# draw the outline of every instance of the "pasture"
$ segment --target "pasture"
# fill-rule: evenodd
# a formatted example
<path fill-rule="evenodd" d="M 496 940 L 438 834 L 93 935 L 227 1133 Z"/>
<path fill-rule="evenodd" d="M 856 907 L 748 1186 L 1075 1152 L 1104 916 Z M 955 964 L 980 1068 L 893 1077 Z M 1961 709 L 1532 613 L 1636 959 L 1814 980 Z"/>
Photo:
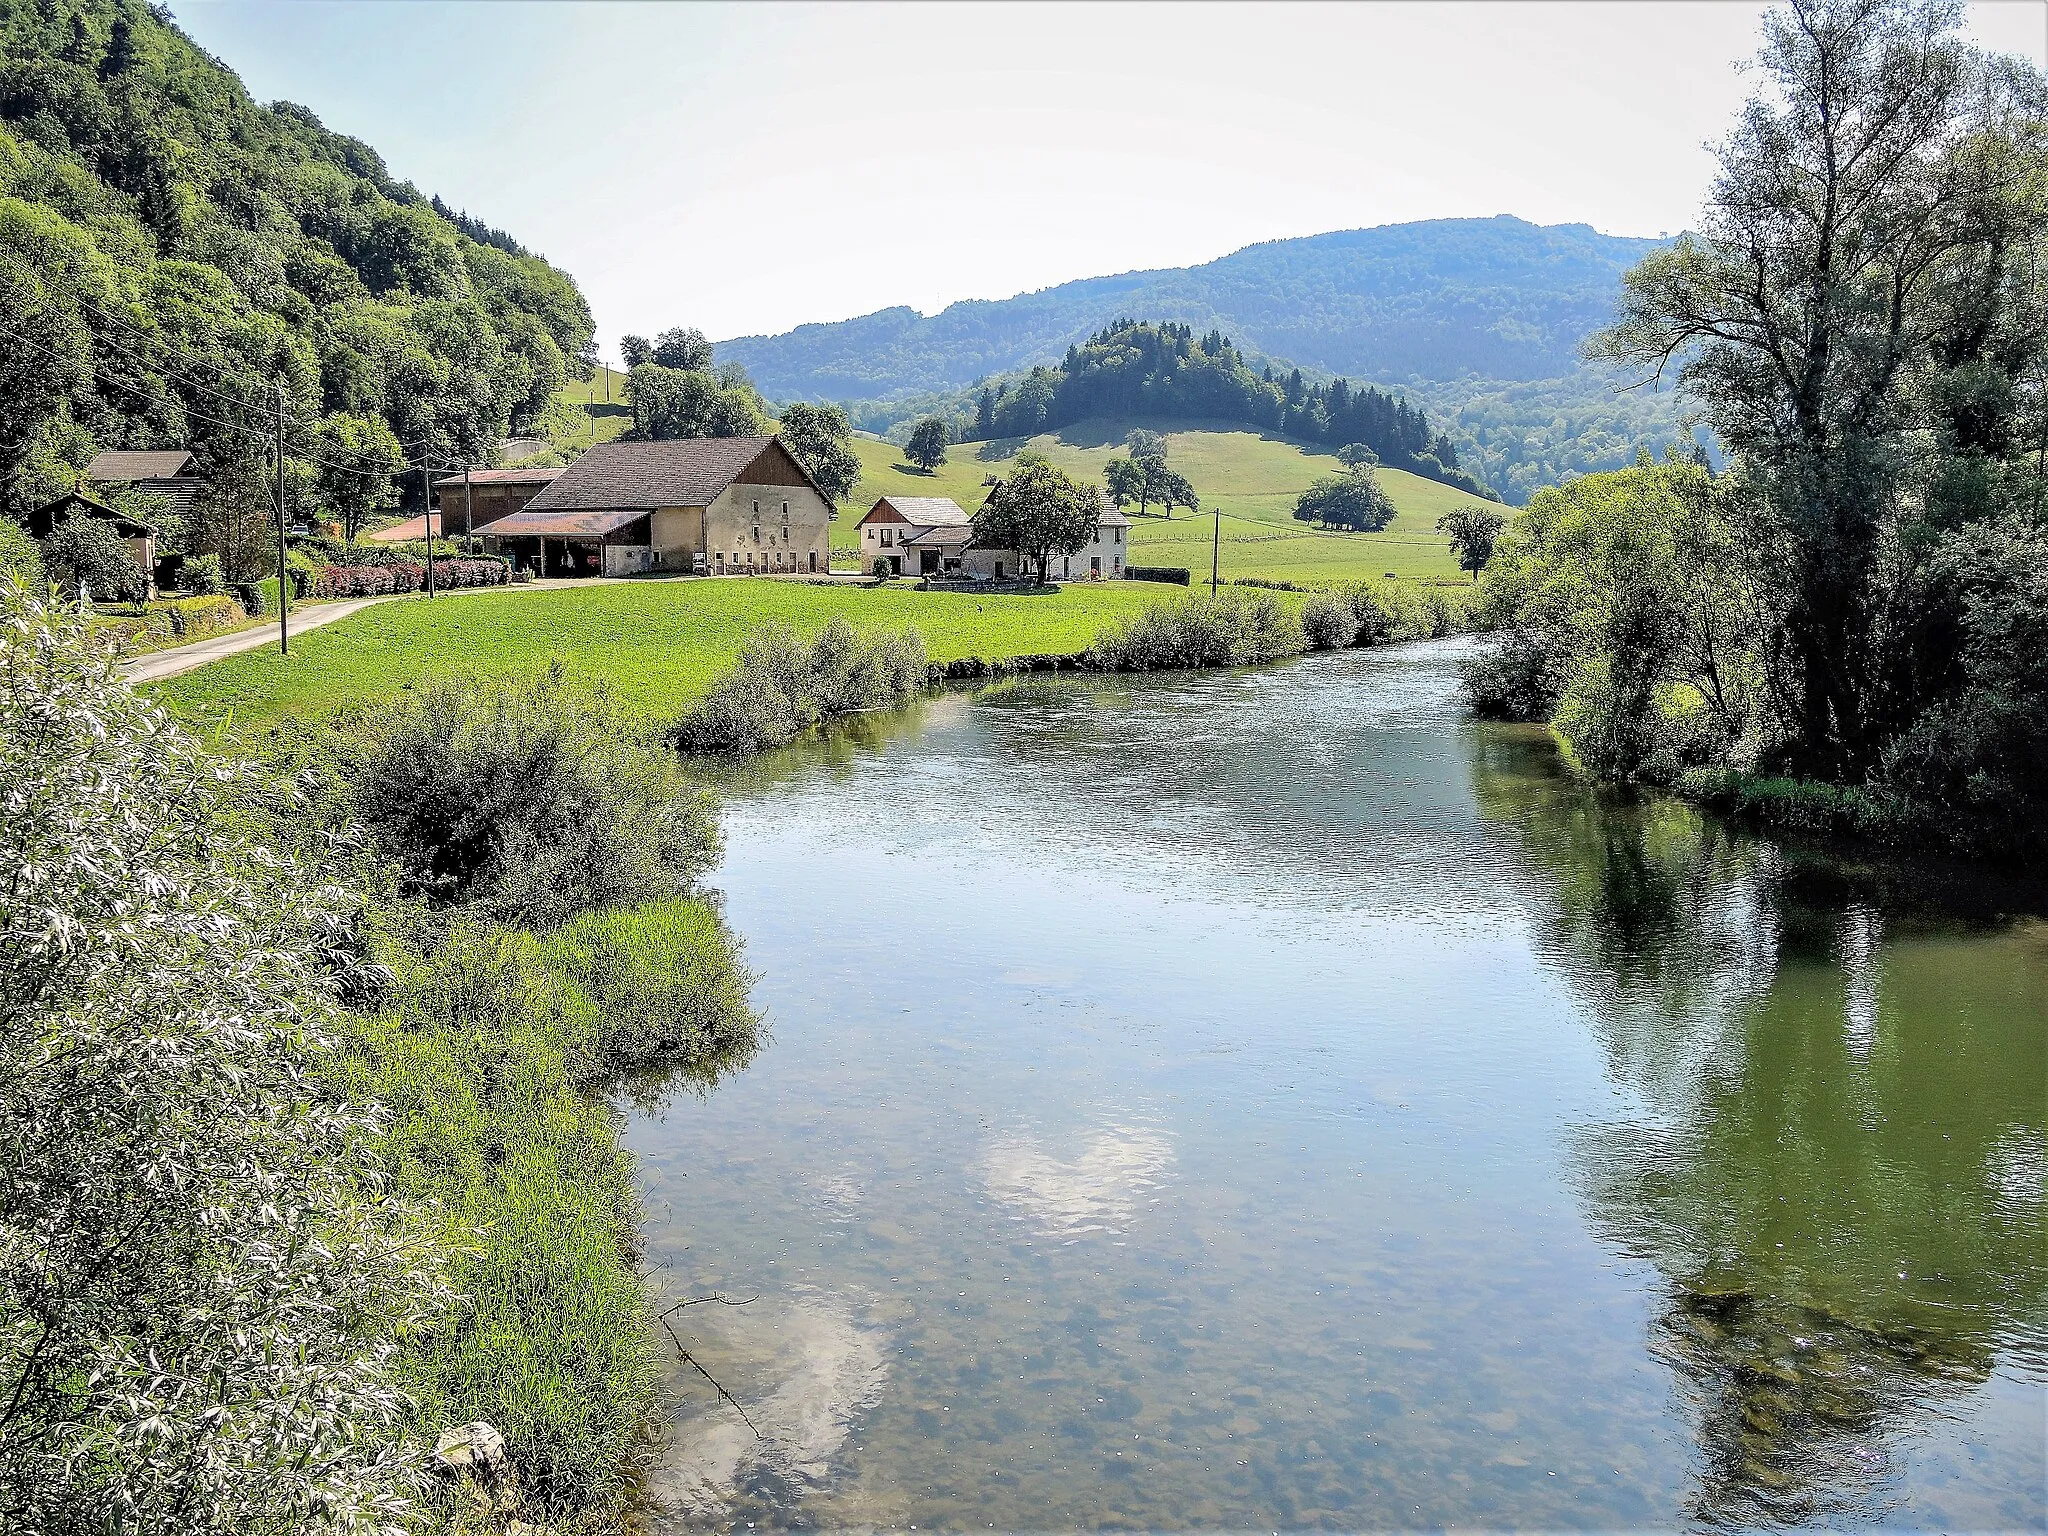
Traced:
<path fill-rule="evenodd" d="M 349 705 L 391 697 L 434 676 L 460 674 L 486 678 L 533 674 L 559 658 L 579 677 L 602 680 L 628 705 L 659 719 L 682 713 L 733 660 L 750 629 L 779 620 L 809 632 L 842 615 L 858 627 L 917 627 L 934 662 L 1082 651 L 1106 623 L 1182 589 L 1147 583 L 1077 584 L 1041 595 L 921 592 L 908 585 L 878 588 L 756 579 L 699 580 L 626 580 L 531 592 L 500 589 L 394 599 L 295 639 L 289 657 L 269 648 L 237 654 L 146 688 L 173 711 L 194 723 L 258 728 L 286 718 L 317 719 Z"/>

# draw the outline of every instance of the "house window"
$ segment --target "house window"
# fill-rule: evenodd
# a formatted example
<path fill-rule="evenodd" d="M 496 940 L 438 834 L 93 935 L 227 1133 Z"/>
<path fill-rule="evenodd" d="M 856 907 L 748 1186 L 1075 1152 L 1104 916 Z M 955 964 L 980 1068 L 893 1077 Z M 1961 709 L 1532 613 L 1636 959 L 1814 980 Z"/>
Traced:
<path fill-rule="evenodd" d="M 761 529 L 757 526 L 752 529 L 752 535 L 755 543 L 758 544 L 761 540 Z"/>
<path fill-rule="evenodd" d="M 754 518 L 758 521 L 759 515 L 759 502 L 756 498 L 752 503 L 752 510 Z"/>
<path fill-rule="evenodd" d="M 884 528 L 881 533 L 881 541 L 884 546 L 891 546 L 893 543 L 893 530 L 888 528 Z"/>
<path fill-rule="evenodd" d="M 1101 563 L 1099 557 L 1093 557 L 1090 562 L 1090 573 L 1092 577 L 1099 577 L 1101 573 Z"/>
<path fill-rule="evenodd" d="M 789 519 L 789 503 L 785 500 L 781 505 L 781 514 L 783 522 L 787 523 Z"/>

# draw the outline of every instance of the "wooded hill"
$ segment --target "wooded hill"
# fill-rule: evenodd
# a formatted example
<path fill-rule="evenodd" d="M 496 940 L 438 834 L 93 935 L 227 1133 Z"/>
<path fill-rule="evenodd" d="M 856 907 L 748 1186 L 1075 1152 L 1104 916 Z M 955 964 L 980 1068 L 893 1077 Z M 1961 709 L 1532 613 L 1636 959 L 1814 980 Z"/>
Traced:
<path fill-rule="evenodd" d="M 1584 225 L 1539 226 L 1506 217 L 1418 222 L 1261 243 L 1204 265 L 1087 279 L 999 301 L 962 301 L 928 318 L 901 306 L 843 322 L 800 326 L 786 335 L 721 341 L 719 359 L 741 363 L 770 399 L 830 399 L 847 403 L 858 425 L 880 431 L 966 388 L 1056 362 L 1118 316 L 1140 315 L 1231 335 L 1244 356 L 1258 363 L 1285 358 L 1311 381 L 1347 380 L 1400 390 L 1454 446 L 1464 468 L 1515 501 L 1563 475 L 1631 462 L 1638 448 L 1685 440 L 1671 396 L 1616 395 L 1612 376 L 1579 362 L 1580 342 L 1611 318 L 1622 273 L 1662 241 L 1603 235 Z"/>
<path fill-rule="evenodd" d="M 192 447 L 214 474 L 259 461 L 273 426 L 272 381 L 284 381 L 294 494 L 357 463 L 487 461 L 500 439 L 533 423 L 592 340 L 591 312 L 573 280 L 499 230 L 449 210 L 393 176 L 370 146 L 327 129 L 302 106 L 253 102 L 236 76 L 180 32 L 166 11 L 122 0 L 7 0 L 0 4 L 0 461 L 8 509 L 17 514 L 65 490 L 97 448 Z"/>

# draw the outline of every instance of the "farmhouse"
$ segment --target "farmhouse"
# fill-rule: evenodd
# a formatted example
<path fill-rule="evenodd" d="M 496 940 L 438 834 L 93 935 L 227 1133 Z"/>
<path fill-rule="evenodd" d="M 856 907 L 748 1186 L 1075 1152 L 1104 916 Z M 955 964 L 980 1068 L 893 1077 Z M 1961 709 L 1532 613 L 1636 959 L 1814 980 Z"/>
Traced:
<path fill-rule="evenodd" d="M 516 512 L 497 519 L 482 530 L 484 541 L 523 565 L 541 568 L 546 575 L 621 575 L 657 570 L 723 575 L 826 572 L 832 502 L 801 465 L 773 436 L 603 443 L 593 446 Z"/>
<path fill-rule="evenodd" d="M 454 537 L 483 531 L 487 526 L 523 509 L 563 471 L 559 467 L 514 469 L 480 469 L 446 476 L 432 483 L 435 504 L 434 533 L 436 537 Z M 428 536 L 424 514 L 365 535 L 373 543 L 411 542 Z"/>
<path fill-rule="evenodd" d="M 971 516 L 947 497 L 885 496 L 860 520 L 862 570 L 875 574 L 1000 579 L 1022 575 L 1024 563 L 1016 551 L 973 548 Z M 1098 494 L 1099 512 L 1091 543 L 1070 555 L 1055 556 L 1047 580 L 1112 579 L 1123 577 L 1129 519 Z"/>
<path fill-rule="evenodd" d="M 162 450 L 111 450 L 99 452 L 89 463 L 84 476 L 88 485 L 105 490 L 129 488 L 166 497 L 179 517 L 190 515 L 194 502 L 207 485 L 191 453 L 183 449 Z"/>
<path fill-rule="evenodd" d="M 950 498 L 913 496 L 883 496 L 857 525 L 861 538 L 861 562 L 863 570 L 876 574 L 958 575 L 963 572 L 965 551 L 972 534 L 970 515 Z"/>

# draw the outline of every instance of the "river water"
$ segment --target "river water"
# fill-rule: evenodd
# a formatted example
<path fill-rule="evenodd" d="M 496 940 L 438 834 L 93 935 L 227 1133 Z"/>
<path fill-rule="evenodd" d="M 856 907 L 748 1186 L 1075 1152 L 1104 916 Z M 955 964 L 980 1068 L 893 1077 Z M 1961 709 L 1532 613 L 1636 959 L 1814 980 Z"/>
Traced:
<path fill-rule="evenodd" d="M 658 1095 L 629 1121 L 647 1195 L 648 1258 L 669 1297 L 725 1296 L 676 1313 L 677 1338 L 747 1415 L 679 1359 L 671 1385 L 673 1442 L 647 1488 L 666 1528 L 1169 1529 L 1599 1528 L 1879 1523 L 1952 1529 L 2041 1528 L 2048 1391 L 2048 925 L 1976 879 L 1937 893 L 1723 830 L 1680 805 L 1627 805 L 1567 779 L 1542 733 L 1464 719 L 1450 643 L 1321 657 L 1230 675 L 1040 680 L 937 699 L 757 764 L 726 786 L 726 910 L 748 945 L 771 1043 L 715 1088 Z"/>

